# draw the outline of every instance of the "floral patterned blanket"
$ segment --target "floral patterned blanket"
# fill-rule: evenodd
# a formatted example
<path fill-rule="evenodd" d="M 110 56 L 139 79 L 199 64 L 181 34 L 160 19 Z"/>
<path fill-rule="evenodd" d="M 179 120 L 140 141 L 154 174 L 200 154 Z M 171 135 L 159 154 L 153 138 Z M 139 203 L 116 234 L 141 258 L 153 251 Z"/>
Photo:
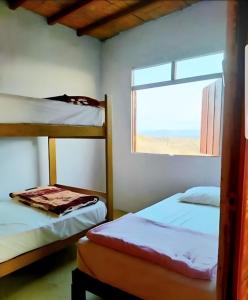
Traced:
<path fill-rule="evenodd" d="M 47 186 L 45 187 L 40 187 L 34 188 L 20 192 L 16 192 L 10 193 L 10 197 L 23 203 L 33 207 L 39 208 L 43 210 L 51 212 L 59 216 L 63 215 L 77 209 L 90 205 L 94 204 L 100 199 L 96 196 L 88 195 L 70 191 L 60 187 L 52 186 Z"/>

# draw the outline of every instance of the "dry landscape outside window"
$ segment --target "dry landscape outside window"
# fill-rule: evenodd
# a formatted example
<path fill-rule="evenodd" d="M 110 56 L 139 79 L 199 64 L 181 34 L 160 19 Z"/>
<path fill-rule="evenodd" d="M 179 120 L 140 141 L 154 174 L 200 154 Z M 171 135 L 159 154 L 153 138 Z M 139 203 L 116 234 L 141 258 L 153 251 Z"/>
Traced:
<path fill-rule="evenodd" d="M 210 55 L 169 63 L 163 65 L 155 66 L 148 68 L 133 70 L 132 103 L 132 148 L 133 152 L 147 153 L 154 153 L 176 155 L 220 155 L 221 135 L 222 89 L 222 67 L 223 53 Z"/>

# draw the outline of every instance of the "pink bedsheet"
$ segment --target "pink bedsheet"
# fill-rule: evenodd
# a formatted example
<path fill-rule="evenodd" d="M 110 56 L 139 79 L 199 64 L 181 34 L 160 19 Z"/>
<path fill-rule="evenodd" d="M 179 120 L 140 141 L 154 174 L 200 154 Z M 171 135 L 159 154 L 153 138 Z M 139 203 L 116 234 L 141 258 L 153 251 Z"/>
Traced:
<path fill-rule="evenodd" d="M 192 231 L 190 230 L 163 224 L 139 217 L 133 214 L 129 214 L 121 218 L 94 228 L 87 233 L 87 237 L 92 241 L 103 246 L 137 257 L 141 258 L 160 265 L 191 278 L 210 280 L 216 275 L 216 271 L 218 252 L 218 238 L 214 236 Z"/>

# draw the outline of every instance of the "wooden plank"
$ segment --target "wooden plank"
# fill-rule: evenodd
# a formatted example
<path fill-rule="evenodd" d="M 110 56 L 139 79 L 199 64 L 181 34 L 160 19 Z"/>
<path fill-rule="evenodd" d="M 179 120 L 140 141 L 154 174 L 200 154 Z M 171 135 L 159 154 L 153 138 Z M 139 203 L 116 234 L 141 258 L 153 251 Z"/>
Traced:
<path fill-rule="evenodd" d="M 136 11 L 141 8 L 145 7 L 145 6 L 153 4 L 156 2 L 161 1 L 159 0 L 153 0 L 153 2 L 152 3 L 148 1 L 141 1 L 132 5 L 113 14 L 109 16 L 107 16 L 89 25 L 77 29 L 77 35 L 80 36 L 81 36 L 88 33 L 90 31 L 105 25 L 113 21 L 132 13 Z"/>
<path fill-rule="evenodd" d="M 223 84 L 222 79 L 220 79 L 215 82 L 215 95 L 214 122 L 213 142 L 213 146 L 212 153 L 213 155 L 218 156 L 220 155 L 222 126 L 222 110 L 223 104 L 222 106 L 223 98 Z"/>
<path fill-rule="evenodd" d="M 49 164 L 49 184 L 52 185 L 56 184 L 57 182 L 57 175 L 56 158 L 56 139 L 54 138 L 48 138 L 48 142 Z"/>
<path fill-rule="evenodd" d="M 105 114 L 106 120 L 106 130 L 105 151 L 106 171 L 106 179 L 107 207 L 107 219 L 109 220 L 113 220 L 113 172 L 112 151 L 112 108 L 111 103 L 109 99 L 108 100 L 106 95 L 105 94 L 106 112 L 106 116 Z"/>
<path fill-rule="evenodd" d="M 208 129 L 208 89 L 207 87 L 203 89 L 202 100 L 202 105 L 201 122 L 201 126 L 200 145 L 200 153 L 203 154 L 207 154 L 207 139 L 208 133 L 207 135 Z"/>
<path fill-rule="evenodd" d="M 91 195 L 95 195 L 103 198 L 106 199 L 107 195 L 106 193 L 99 191 L 92 190 L 76 187 L 66 186 L 68 185 L 55 184 L 55 186 L 67 189 L 75 192 Z"/>
<path fill-rule="evenodd" d="M 73 13 L 82 8 L 94 0 L 81 0 L 65 8 L 53 15 L 47 18 L 47 22 L 49 25 L 53 25 L 58 22 L 63 18 Z"/>
<path fill-rule="evenodd" d="M 103 0 L 99 1 L 93 1 L 88 4 L 88 5 L 65 18 L 63 18 L 59 23 L 70 27 L 76 29 L 86 26 L 95 22 L 100 19 L 113 14 L 120 10 L 121 9 L 113 5 L 107 0 Z"/>
<path fill-rule="evenodd" d="M 246 139 L 244 147 L 245 157 L 243 183 L 243 197 L 242 206 L 241 210 L 242 214 L 239 218 L 243 220 L 242 221 L 240 233 L 240 253 L 238 261 L 238 264 L 240 272 L 239 277 L 237 281 L 237 295 L 238 299 L 243 300 L 248 300 L 248 142 Z"/>
<path fill-rule="evenodd" d="M 105 127 L 90 126 L 58 125 L 31 124 L 8 124 L 0 124 L 0 136 L 10 137 L 25 136 L 30 136 L 28 137 L 37 136 L 45 136 L 61 138 L 86 138 L 105 139 Z"/>
<path fill-rule="evenodd" d="M 215 84 L 211 84 L 208 88 L 208 115 L 207 124 L 208 122 L 207 129 L 207 154 L 212 155 L 213 153 L 213 146 L 214 128 L 214 118 L 215 110 L 214 112 L 215 106 Z"/>
<path fill-rule="evenodd" d="M 14 10 L 21 6 L 26 0 L 8 0 L 8 4 L 10 9 Z"/>
<path fill-rule="evenodd" d="M 201 131 L 200 148 L 200 152 L 204 154 L 219 156 L 220 154 L 220 150 L 222 127 L 222 83 L 222 79 L 220 79 L 209 85 L 203 89 L 202 109 L 201 122 Z"/>
<path fill-rule="evenodd" d="M 63 0 L 58 1 L 54 0 L 49 1 L 41 0 L 26 0 L 22 6 L 24 8 L 40 15 L 46 18 L 52 15 L 53 15 L 67 7 L 68 5 L 72 5 L 74 3 L 78 1 L 78 0 Z"/>

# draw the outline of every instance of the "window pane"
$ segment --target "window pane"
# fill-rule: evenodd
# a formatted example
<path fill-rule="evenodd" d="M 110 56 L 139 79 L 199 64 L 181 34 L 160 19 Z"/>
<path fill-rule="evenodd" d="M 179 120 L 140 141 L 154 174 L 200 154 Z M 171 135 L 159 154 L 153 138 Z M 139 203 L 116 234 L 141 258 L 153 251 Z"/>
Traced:
<path fill-rule="evenodd" d="M 200 152 L 200 144 L 201 122 L 202 109 L 203 89 L 212 83 L 216 81 L 216 79 L 208 80 L 187 83 L 155 88 L 140 90 L 136 90 L 136 152 L 149 153 L 159 153 L 185 155 L 202 155 Z"/>
<path fill-rule="evenodd" d="M 152 83 L 166 81 L 171 80 L 171 63 L 167 64 L 165 64 L 141 69 L 133 70 L 133 86 L 138 85 L 140 85 Z"/>
<path fill-rule="evenodd" d="M 216 54 L 210 55 L 179 61 L 176 62 L 176 79 L 188 78 L 191 77 L 216 73 L 222 73 L 222 62 L 224 58 L 224 53 L 220 53 Z"/>

